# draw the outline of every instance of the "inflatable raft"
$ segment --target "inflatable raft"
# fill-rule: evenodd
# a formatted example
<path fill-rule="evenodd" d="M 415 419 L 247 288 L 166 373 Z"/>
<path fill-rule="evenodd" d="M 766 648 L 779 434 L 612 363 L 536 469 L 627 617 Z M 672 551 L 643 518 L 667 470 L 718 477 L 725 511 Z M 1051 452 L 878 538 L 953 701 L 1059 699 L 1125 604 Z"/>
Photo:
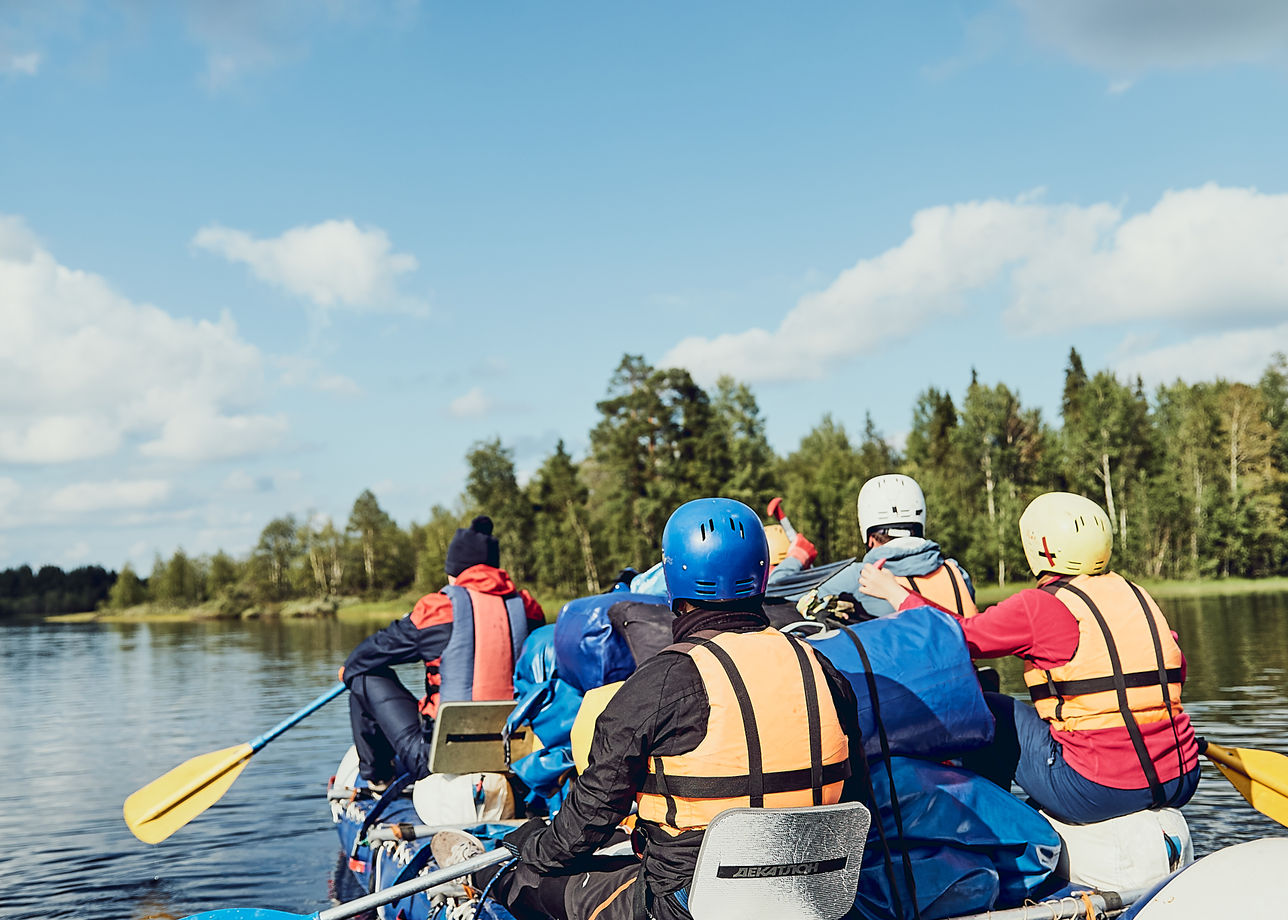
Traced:
<path fill-rule="evenodd" d="M 1288 916 L 1275 897 L 1277 869 L 1288 864 L 1288 838 L 1271 838 L 1225 848 L 1196 863 L 1185 819 L 1175 810 L 1143 812 L 1095 825 L 1076 827 L 1055 823 L 994 785 L 948 763 L 964 745 L 987 743 L 992 729 L 959 630 L 938 610 L 921 608 L 862 625 L 851 632 L 830 630 L 812 638 L 854 686 L 873 778 L 871 832 L 854 850 L 858 891 L 847 917 L 856 920 L 929 920 L 1136 917 L 1146 920 L 1207 920 L 1219 911 L 1241 919 Z M 438 716 L 429 777 L 404 790 L 394 785 L 377 797 L 364 788 L 353 749 L 346 753 L 328 787 L 328 803 L 342 849 L 335 887 L 338 901 L 385 890 L 436 870 L 429 843 L 434 832 L 450 827 L 466 830 L 485 841 L 497 841 L 530 814 L 554 813 L 574 767 L 573 722 L 584 698 L 629 675 L 639 661 L 669 642 L 669 613 L 652 598 L 622 592 L 570 601 L 554 626 L 533 632 L 516 667 L 517 701 L 500 703 L 445 703 Z M 377 909 L 382 920 L 509 920 L 510 912 L 458 883 L 410 895 Z M 764 900 L 736 914 L 717 911 L 709 916 L 759 917 Z M 812 909 L 774 911 L 774 915 L 840 916 Z"/>

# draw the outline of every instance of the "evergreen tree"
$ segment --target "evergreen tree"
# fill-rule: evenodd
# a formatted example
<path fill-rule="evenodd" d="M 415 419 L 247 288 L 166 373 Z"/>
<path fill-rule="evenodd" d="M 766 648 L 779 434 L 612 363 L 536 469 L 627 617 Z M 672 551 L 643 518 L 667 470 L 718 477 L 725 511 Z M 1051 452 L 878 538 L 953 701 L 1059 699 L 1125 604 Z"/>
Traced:
<path fill-rule="evenodd" d="M 532 547 L 533 506 L 518 484 L 512 450 L 504 447 L 498 438 L 475 443 L 467 454 L 466 505 L 470 516 L 485 514 L 492 518 L 501 549 L 501 564 L 519 584 L 531 581 L 533 556 Z"/>

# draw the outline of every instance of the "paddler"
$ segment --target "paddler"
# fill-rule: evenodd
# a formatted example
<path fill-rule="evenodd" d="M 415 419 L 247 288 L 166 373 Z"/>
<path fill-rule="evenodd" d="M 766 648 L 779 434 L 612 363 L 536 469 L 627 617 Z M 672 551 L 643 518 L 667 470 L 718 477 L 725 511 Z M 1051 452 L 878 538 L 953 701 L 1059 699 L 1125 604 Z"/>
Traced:
<path fill-rule="evenodd" d="M 879 563 L 903 587 L 962 617 L 972 617 L 977 613 L 973 584 L 967 572 L 956 560 L 945 557 L 938 544 L 926 538 L 927 505 L 921 486 L 911 477 L 900 474 L 887 474 L 868 479 L 860 489 L 857 504 L 860 532 L 867 550 L 862 560 L 846 567 L 818 587 L 819 597 L 845 594 L 854 596 L 869 616 L 884 616 L 894 611 L 882 598 L 861 593 L 859 585 L 861 572 Z"/>
<path fill-rule="evenodd" d="M 1002 694 L 984 694 L 997 722 L 995 740 L 989 747 L 963 757 L 963 764 L 1008 789 L 1013 778 L 1044 810 L 1065 823 L 1092 823 L 1154 807 L 1181 807 L 1192 797 L 1199 779 L 1198 748 L 1180 697 L 1185 667 L 1177 639 L 1154 600 L 1142 589 L 1108 569 L 1112 546 L 1111 523 L 1099 504 L 1072 493 L 1052 492 L 1036 497 L 1021 515 L 1019 526 L 1025 555 L 1038 583 L 1024 590 L 970 618 L 958 616 L 972 659 L 1016 655 L 1025 662 L 1024 679 L 1034 706 L 1026 705 Z M 910 592 L 886 570 L 868 566 L 861 575 L 862 590 L 901 609 L 924 605 L 929 599 Z"/>
<path fill-rule="evenodd" d="M 687 502 L 670 515 L 662 536 L 663 561 L 675 643 L 640 665 L 608 703 L 596 721 L 586 769 L 572 783 L 567 798 L 550 823 L 534 818 L 502 841 L 519 859 L 494 882 L 493 895 L 518 918 L 548 917 L 571 920 L 624 920 L 647 916 L 662 920 L 688 920 L 687 897 L 705 827 L 720 810 L 740 806 L 794 806 L 857 800 L 862 776 L 851 776 L 851 744 L 857 766 L 863 763 L 853 694 L 847 681 L 811 645 L 772 629 L 762 607 L 770 559 L 763 526 L 752 508 L 731 499 L 713 498 Z M 440 864 L 452 865 L 483 850 L 467 833 L 444 831 L 430 844 Z M 589 855 L 610 839 L 635 804 L 634 855 L 612 859 Z M 492 868 L 473 881 L 480 888 L 498 871 Z"/>
<path fill-rule="evenodd" d="M 440 701 L 513 699 L 513 666 L 527 633 L 545 623 L 543 609 L 527 591 L 518 589 L 508 573 L 499 567 L 499 544 L 490 517 L 478 515 L 468 528 L 458 528 L 448 546 L 445 569 L 449 585 L 420 599 L 409 614 L 364 639 L 347 658 L 339 677 L 348 686 L 352 732 L 360 763 L 360 773 L 374 792 L 382 792 L 396 775 L 409 772 L 416 780 L 427 775 L 433 721 Z M 426 694 L 418 701 L 404 686 L 391 666 L 420 660 L 426 665 Z"/>

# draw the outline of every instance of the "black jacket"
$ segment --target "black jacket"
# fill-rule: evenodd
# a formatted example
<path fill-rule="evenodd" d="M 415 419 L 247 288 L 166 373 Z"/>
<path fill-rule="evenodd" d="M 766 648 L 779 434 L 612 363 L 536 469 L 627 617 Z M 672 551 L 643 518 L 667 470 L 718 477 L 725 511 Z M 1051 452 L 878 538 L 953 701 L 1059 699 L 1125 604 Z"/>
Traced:
<path fill-rule="evenodd" d="M 552 872 L 602 845 L 629 812 L 647 774 L 648 757 L 690 753 L 703 739 L 710 709 L 707 694 L 694 662 L 688 655 L 667 653 L 644 661 L 611 700 L 597 720 L 586 771 L 576 778 L 564 803 L 550 824 L 522 842 L 521 859 L 538 872 Z M 674 838 L 650 822 L 638 821 L 634 846 L 642 853 L 644 878 L 654 899 L 688 885 L 691 880 L 703 831 L 688 831 Z M 843 790 L 842 801 L 862 801 L 866 781 L 854 694 L 847 680 L 816 650 L 840 723 L 849 740 L 851 772 Z M 695 611 L 676 619 L 673 632 L 677 642 L 701 630 L 744 632 L 764 630 L 769 624 L 763 613 Z"/>

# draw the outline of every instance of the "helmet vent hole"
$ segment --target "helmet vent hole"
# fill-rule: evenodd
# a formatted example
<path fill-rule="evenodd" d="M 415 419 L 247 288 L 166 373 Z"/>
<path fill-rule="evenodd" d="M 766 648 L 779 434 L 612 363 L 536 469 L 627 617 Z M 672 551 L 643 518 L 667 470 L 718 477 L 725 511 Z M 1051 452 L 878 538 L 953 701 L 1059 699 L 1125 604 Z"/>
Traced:
<path fill-rule="evenodd" d="M 700 580 L 695 580 L 695 593 L 700 596 L 712 596 L 716 594 L 716 584 L 714 581 Z"/>
<path fill-rule="evenodd" d="M 700 529 L 701 538 L 704 542 L 706 538 L 706 525 L 700 523 Z"/>

